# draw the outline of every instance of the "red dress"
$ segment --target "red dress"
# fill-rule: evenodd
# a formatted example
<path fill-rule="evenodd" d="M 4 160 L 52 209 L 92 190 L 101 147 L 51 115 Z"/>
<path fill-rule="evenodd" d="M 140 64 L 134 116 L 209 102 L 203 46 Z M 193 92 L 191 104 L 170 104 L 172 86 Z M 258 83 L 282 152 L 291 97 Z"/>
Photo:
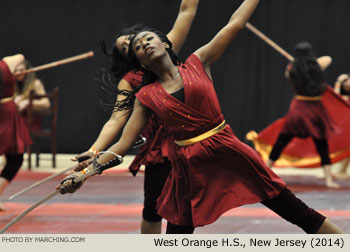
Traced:
<path fill-rule="evenodd" d="M 193 54 L 187 59 L 186 63 L 178 67 L 184 83 L 185 103 L 179 101 L 165 91 L 160 83 L 156 82 L 143 87 L 136 95 L 142 104 L 150 108 L 161 120 L 167 134 L 167 140 L 169 147 L 169 156 L 172 166 L 172 170 L 158 200 L 157 205 L 159 214 L 173 224 L 184 225 L 202 226 L 213 222 L 229 209 L 242 205 L 258 202 L 275 197 L 285 187 L 285 183 L 272 171 L 267 167 L 256 152 L 238 139 L 228 124 L 223 130 L 211 137 L 191 145 L 182 147 L 176 145 L 173 141 L 188 139 L 208 131 L 221 123 L 223 119 L 220 106 L 212 82 L 208 77 L 198 57 Z"/>
<path fill-rule="evenodd" d="M 162 141 L 165 139 L 165 135 L 163 127 L 159 122 L 156 116 L 152 114 L 148 122 L 142 132 L 142 135 L 147 138 L 146 144 L 142 146 L 139 152 L 135 157 L 129 168 L 129 169 L 133 175 L 136 175 L 141 165 L 150 166 L 157 164 L 160 164 L 164 162 L 164 157 L 168 156 L 167 152 L 167 148 L 166 141 Z M 143 73 L 131 71 L 122 77 L 132 86 L 133 90 L 141 85 Z"/>
<path fill-rule="evenodd" d="M 303 100 L 293 99 L 290 105 L 289 112 L 287 113 L 285 123 L 281 131 L 282 134 L 293 135 L 297 137 L 303 138 L 310 137 L 318 139 L 324 139 L 329 138 L 336 128 L 332 122 L 331 118 L 328 113 L 321 101 L 322 100 L 314 101 L 307 101 Z"/>
<path fill-rule="evenodd" d="M 299 132 L 308 133 L 313 136 L 327 137 L 331 162 L 334 163 L 350 156 L 350 140 L 348 136 L 350 135 L 350 127 L 347 126 L 350 124 L 350 104 L 342 99 L 339 95 L 335 93 L 331 87 L 327 86 L 325 93 L 323 94 L 321 102 L 310 102 L 305 101 L 306 105 L 302 104 L 300 109 L 272 123 L 258 134 L 252 131 L 247 134 L 247 139 L 253 141 L 256 149 L 265 161 L 267 160 L 271 151 L 273 145 L 276 141 L 281 130 L 286 130 L 282 133 L 291 133 L 297 135 Z M 305 168 L 320 167 L 322 163 L 311 138 L 293 138 L 291 142 L 284 148 L 280 157 L 273 166 L 280 167 L 298 167 Z M 313 114 L 313 107 L 308 108 L 313 103 L 317 103 L 315 104 L 321 111 L 322 121 L 326 121 L 324 129 L 313 126 L 308 127 L 312 122 Z M 301 122 L 293 128 L 291 123 L 286 127 L 288 120 L 293 121 L 293 117 L 295 117 L 299 114 L 303 114 L 305 110 L 309 117 L 305 122 Z M 296 104 L 294 99 L 291 106 L 294 111 L 304 101 L 298 101 L 299 104 Z M 305 117 L 305 114 L 300 117 Z"/>
<path fill-rule="evenodd" d="M 21 154 L 25 152 L 25 146 L 30 145 L 31 143 L 31 139 L 25 122 L 18 112 L 17 108 L 13 100 L 9 100 L 0 104 L 0 154 Z M 4 61 L 0 61 L 0 70 L 2 78 L 3 93 L 1 99 L 13 96 L 14 92 L 15 84 L 15 80 L 9 69 L 7 65 Z"/>
<path fill-rule="evenodd" d="M 286 118 L 285 123 L 281 131 L 281 134 L 291 135 L 302 138 L 311 137 L 317 139 L 326 139 L 330 137 L 332 133 L 336 131 L 336 127 L 332 120 L 332 119 L 327 110 L 319 98 L 323 95 L 325 84 L 324 82 L 318 89 L 311 92 L 305 87 L 303 82 L 298 82 L 290 81 L 292 89 L 297 96 L 303 96 L 294 98 L 291 103 Z M 287 67 L 288 71 L 293 70 L 293 64 L 289 63 Z"/>

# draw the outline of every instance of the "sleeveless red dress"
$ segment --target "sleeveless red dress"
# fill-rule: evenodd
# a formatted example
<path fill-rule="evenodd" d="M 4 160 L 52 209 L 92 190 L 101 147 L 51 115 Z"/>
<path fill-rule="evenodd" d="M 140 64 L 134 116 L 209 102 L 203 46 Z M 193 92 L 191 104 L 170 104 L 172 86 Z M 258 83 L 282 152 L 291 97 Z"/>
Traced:
<path fill-rule="evenodd" d="M 178 68 L 184 83 L 185 103 L 181 102 L 165 91 L 159 82 L 152 83 L 142 88 L 136 95 L 142 104 L 150 108 L 161 121 L 167 135 L 166 140 L 169 146 L 169 159 L 172 165 L 172 169 L 157 203 L 158 213 L 173 224 L 189 226 L 200 226 L 212 223 L 225 212 L 232 208 L 247 204 L 260 202 L 277 196 L 285 186 L 283 180 L 267 167 L 256 151 L 240 141 L 234 134 L 229 124 L 220 132 L 206 139 L 188 146 L 177 146 L 174 141 L 188 139 L 204 133 L 220 124 L 223 120 L 219 103 L 212 82 L 208 77 L 200 60 L 193 54 Z"/>
<path fill-rule="evenodd" d="M 22 117 L 21 117 L 13 100 L 9 100 L 0 104 L 0 154 L 21 154 L 25 152 L 25 146 L 30 145 L 32 142 L 27 128 L 26 123 Z M 0 61 L 0 69 L 2 80 L 2 95 L 0 99 L 13 96 L 15 87 L 15 80 L 9 69 L 7 65 L 4 61 Z"/>
<path fill-rule="evenodd" d="M 326 90 L 322 97 L 322 103 L 331 118 L 331 120 L 327 122 L 334 128 L 334 123 L 337 129 L 335 132 L 327 130 L 328 137 L 327 139 L 329 147 L 330 158 L 332 163 L 338 162 L 350 156 L 350 142 L 349 138 L 350 130 L 348 126 L 350 123 L 350 104 L 343 100 L 339 95 L 335 93 L 331 87 L 327 86 Z M 278 167 L 289 167 L 312 168 L 321 166 L 321 161 L 314 144 L 312 138 L 293 138 L 291 142 L 284 148 L 280 157 L 273 166 Z M 251 131 L 246 135 L 247 139 L 253 142 L 256 150 L 257 150 L 264 160 L 267 160 L 273 145 L 276 141 L 281 130 L 285 127 L 286 117 L 277 120 L 258 133 Z M 331 125 L 330 121 L 334 121 Z"/>

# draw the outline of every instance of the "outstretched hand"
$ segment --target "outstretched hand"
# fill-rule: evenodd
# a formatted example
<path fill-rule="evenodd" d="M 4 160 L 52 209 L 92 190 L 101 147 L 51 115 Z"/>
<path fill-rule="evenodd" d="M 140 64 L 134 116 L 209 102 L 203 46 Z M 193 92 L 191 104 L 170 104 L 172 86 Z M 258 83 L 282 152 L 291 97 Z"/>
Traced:
<path fill-rule="evenodd" d="M 123 162 L 123 157 L 111 151 L 103 151 L 99 154 L 107 153 L 112 154 L 116 157 L 108 161 L 103 164 L 99 164 L 95 158 L 89 158 L 89 159 L 79 163 L 75 169 L 75 173 L 70 175 L 63 179 L 60 183 L 56 188 L 61 194 L 73 193 L 80 188 L 86 179 L 97 174 L 100 175 L 105 170 L 120 164 Z"/>

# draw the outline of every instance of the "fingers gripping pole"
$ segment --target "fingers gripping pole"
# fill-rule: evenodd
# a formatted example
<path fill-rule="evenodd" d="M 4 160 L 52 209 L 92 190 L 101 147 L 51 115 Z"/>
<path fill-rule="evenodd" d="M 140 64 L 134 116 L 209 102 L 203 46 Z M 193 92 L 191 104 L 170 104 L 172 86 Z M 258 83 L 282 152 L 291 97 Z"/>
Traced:
<path fill-rule="evenodd" d="M 284 56 L 290 61 L 294 61 L 294 57 L 287 52 L 273 41 L 248 22 L 246 25 L 247 30 L 248 29 L 260 38 L 277 51 Z"/>
<path fill-rule="evenodd" d="M 22 72 L 14 74 L 14 76 L 17 76 L 30 73 L 39 71 L 55 67 L 65 64 L 84 59 L 95 56 L 93 51 L 88 51 L 90 52 L 85 53 L 75 56 L 60 60 L 50 63 L 43 65 L 37 67 L 31 68 Z"/>
<path fill-rule="evenodd" d="M 19 215 L 10 221 L 5 227 L 0 230 L 0 234 L 2 234 L 9 228 L 21 219 L 32 211 L 39 206 L 59 193 L 59 189 L 56 189 L 35 203 Z M 83 180 L 89 177 L 96 175 L 96 173 L 97 172 L 93 171 L 90 173 L 84 174 L 84 175 L 78 178 L 74 179 L 74 183 L 78 183 Z"/>

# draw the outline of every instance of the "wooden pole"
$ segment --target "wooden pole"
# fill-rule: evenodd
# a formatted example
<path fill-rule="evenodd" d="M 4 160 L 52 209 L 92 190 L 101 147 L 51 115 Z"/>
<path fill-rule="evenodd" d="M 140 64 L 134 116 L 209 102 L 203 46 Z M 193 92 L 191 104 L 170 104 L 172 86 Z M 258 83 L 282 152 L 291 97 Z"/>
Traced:
<path fill-rule="evenodd" d="M 39 206 L 59 193 L 59 189 L 56 189 L 35 203 L 19 215 L 13 219 L 4 227 L 0 230 L 0 234 L 2 234 L 9 228 L 21 219 L 32 211 Z M 83 175 L 80 177 L 74 179 L 74 183 L 78 183 L 83 180 L 89 177 L 96 175 L 96 173 L 97 172 L 93 171 Z"/>
<path fill-rule="evenodd" d="M 25 188 L 9 197 L 8 200 L 11 200 L 28 191 L 38 186 L 51 179 L 56 177 L 69 171 L 71 171 L 76 167 L 74 166 L 75 167 L 70 167 L 61 171 L 51 175 Z"/>
<path fill-rule="evenodd" d="M 294 61 L 294 57 L 287 52 L 273 41 L 260 31 L 248 22 L 246 25 L 247 30 L 248 29 L 260 38 L 277 51 L 284 56 L 290 61 Z"/>
<path fill-rule="evenodd" d="M 3 234 L 6 230 L 17 222 L 30 212 L 43 203 L 54 196 L 60 191 L 58 190 L 54 190 L 49 194 L 41 199 L 35 203 L 34 204 L 19 215 L 13 219 L 3 228 L 0 230 L 0 234 Z"/>
<path fill-rule="evenodd" d="M 58 172 L 51 175 L 25 188 L 9 197 L 8 200 L 11 200 L 20 195 L 42 184 L 47 181 L 56 177 L 67 172 L 72 171 L 80 166 L 79 165 L 78 163 L 77 165 L 70 167 Z M 85 161 L 89 164 L 88 165 L 92 163 L 93 159 L 92 157 Z"/>
<path fill-rule="evenodd" d="M 65 64 L 70 63 L 76 61 L 82 60 L 94 56 L 94 52 L 92 51 L 88 51 L 90 52 L 85 53 L 75 56 L 60 60 L 50 63 L 42 65 L 37 67 L 31 68 L 19 73 L 15 73 L 14 76 L 17 76 L 26 74 L 43 70 L 59 66 Z"/>

